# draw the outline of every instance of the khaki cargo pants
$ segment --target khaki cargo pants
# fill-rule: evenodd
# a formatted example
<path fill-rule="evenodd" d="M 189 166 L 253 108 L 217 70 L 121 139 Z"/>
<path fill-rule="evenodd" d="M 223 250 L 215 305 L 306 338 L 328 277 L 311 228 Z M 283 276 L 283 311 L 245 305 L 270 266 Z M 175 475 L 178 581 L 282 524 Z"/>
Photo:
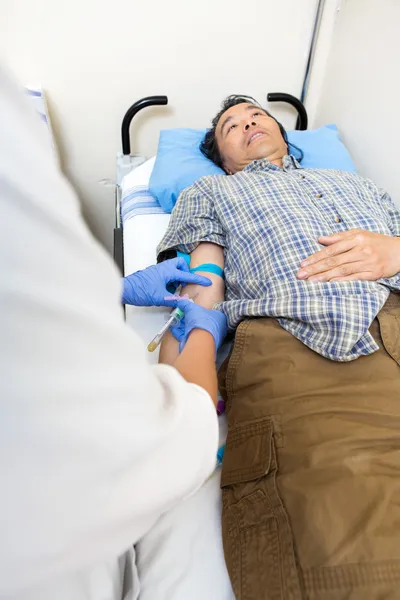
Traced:
<path fill-rule="evenodd" d="M 246 320 L 238 327 L 233 351 L 220 369 L 220 382 L 227 404 L 228 436 L 222 471 L 223 508 L 222 523 L 225 558 L 236 598 L 240 600 L 400 600 L 400 295 L 392 294 L 370 330 L 380 347 L 378 352 L 349 363 L 339 363 L 328 360 L 310 350 L 269 318 Z"/>

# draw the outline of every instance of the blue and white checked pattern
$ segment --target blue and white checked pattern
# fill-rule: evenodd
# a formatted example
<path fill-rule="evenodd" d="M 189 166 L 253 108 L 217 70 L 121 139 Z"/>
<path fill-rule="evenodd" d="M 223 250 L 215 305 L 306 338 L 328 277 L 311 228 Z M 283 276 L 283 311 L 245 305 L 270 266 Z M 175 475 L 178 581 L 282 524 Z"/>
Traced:
<path fill-rule="evenodd" d="M 123 222 L 134 217 L 134 216 L 146 214 L 162 214 L 165 212 L 159 204 L 157 200 L 150 192 L 147 186 L 143 185 L 137 185 L 137 186 L 124 190 L 124 191 L 121 197 L 121 216 Z"/>
<path fill-rule="evenodd" d="M 357 228 L 388 235 L 400 235 L 400 214 L 387 194 L 380 192 L 373 183 L 356 174 L 341 171 L 303 169 L 291 155 L 283 158 L 283 169 L 264 160 L 256 160 L 234 176 L 214 176 L 204 177 L 182 192 L 172 213 L 168 230 L 158 248 L 158 253 L 174 248 L 190 254 L 201 241 L 213 242 L 224 247 L 226 288 L 226 301 L 215 306 L 226 314 L 231 330 L 245 317 L 274 316 L 284 328 L 313 350 L 332 360 L 348 361 L 375 351 L 379 348 L 368 331 L 369 326 L 386 301 L 390 289 L 400 290 L 400 275 L 377 282 L 361 281 L 315 283 L 297 280 L 296 275 L 302 260 L 323 247 L 316 240 L 321 236 Z"/>

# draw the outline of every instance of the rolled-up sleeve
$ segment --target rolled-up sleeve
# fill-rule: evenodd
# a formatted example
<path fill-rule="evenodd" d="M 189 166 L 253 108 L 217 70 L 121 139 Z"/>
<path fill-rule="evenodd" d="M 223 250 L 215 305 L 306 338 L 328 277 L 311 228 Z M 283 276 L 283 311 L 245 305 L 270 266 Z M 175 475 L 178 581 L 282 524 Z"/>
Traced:
<path fill-rule="evenodd" d="M 200 242 L 210 242 L 225 247 L 225 235 L 221 224 L 215 212 L 210 177 L 204 177 L 181 193 L 172 213 L 168 229 L 157 249 L 158 259 L 163 259 L 163 254 L 169 250 L 175 249 L 185 253 L 192 253 Z"/>

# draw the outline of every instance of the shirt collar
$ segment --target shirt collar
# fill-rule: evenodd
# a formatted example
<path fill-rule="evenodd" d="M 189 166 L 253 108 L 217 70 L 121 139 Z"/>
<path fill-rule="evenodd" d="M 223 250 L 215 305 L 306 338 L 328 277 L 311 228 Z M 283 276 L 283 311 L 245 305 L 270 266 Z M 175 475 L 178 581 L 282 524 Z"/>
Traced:
<path fill-rule="evenodd" d="M 280 167 L 270 162 L 266 159 L 259 159 L 253 161 L 242 170 L 244 172 L 267 171 L 277 171 L 282 170 Z M 296 160 L 294 156 L 290 154 L 291 155 L 285 155 L 282 160 L 283 166 L 283 171 L 288 171 L 302 168 L 298 161 Z"/>

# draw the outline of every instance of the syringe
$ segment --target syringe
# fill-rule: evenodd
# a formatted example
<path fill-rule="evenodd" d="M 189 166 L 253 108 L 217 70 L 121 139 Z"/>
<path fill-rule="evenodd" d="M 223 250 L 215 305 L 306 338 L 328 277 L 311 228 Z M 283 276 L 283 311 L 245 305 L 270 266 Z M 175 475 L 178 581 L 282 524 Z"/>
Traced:
<path fill-rule="evenodd" d="M 168 331 L 172 327 L 176 326 L 184 316 L 184 311 L 179 308 L 175 308 L 170 315 L 168 319 L 164 325 L 150 343 L 149 343 L 147 348 L 149 352 L 154 352 L 158 346 L 161 342 L 164 336 Z"/>
<path fill-rule="evenodd" d="M 178 324 L 180 320 L 184 317 L 184 313 L 180 308 L 175 308 L 171 313 L 166 321 L 164 325 L 161 329 L 149 344 L 147 348 L 149 352 L 154 352 L 158 346 L 161 342 L 164 336 L 168 331 L 172 327 Z M 176 290 L 174 295 L 179 296 L 182 290 L 182 285 L 179 285 Z"/>

